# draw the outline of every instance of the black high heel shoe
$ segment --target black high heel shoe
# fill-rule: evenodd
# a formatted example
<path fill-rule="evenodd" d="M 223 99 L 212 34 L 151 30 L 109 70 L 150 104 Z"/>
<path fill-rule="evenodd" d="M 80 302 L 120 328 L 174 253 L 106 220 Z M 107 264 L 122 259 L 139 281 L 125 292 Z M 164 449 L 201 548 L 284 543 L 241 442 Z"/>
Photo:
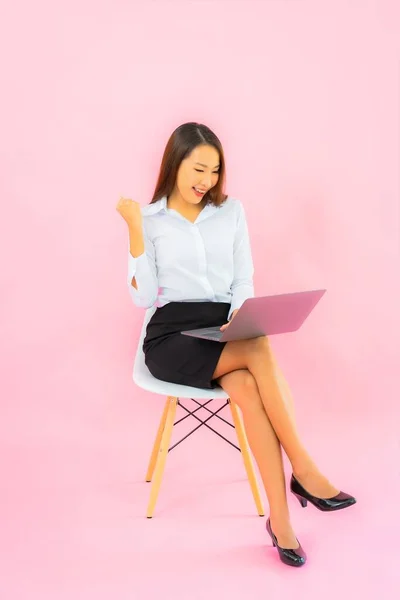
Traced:
<path fill-rule="evenodd" d="M 278 541 L 271 528 L 270 520 L 269 517 L 266 523 L 266 528 L 272 540 L 273 546 L 277 548 L 280 559 L 283 563 L 289 566 L 298 567 L 303 566 L 305 563 L 307 558 L 305 553 L 300 544 L 297 549 L 288 549 L 282 548 L 278 545 Z"/>
<path fill-rule="evenodd" d="M 291 491 L 299 501 L 302 507 L 306 507 L 308 501 L 321 511 L 334 511 L 343 509 L 355 504 L 356 500 L 354 497 L 346 493 L 342 492 L 335 496 L 327 499 L 315 497 L 306 491 L 292 474 L 290 485 Z"/>

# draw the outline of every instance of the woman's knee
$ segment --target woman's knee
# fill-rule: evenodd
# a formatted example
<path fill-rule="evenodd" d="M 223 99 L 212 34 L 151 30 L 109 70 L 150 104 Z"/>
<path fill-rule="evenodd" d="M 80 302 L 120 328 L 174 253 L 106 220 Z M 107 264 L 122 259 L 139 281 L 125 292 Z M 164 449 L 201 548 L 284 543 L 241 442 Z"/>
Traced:
<path fill-rule="evenodd" d="M 268 336 L 262 336 L 245 341 L 248 343 L 246 349 L 249 357 L 251 358 L 258 357 L 262 357 L 263 359 L 270 358 L 272 359 L 272 351 L 270 342 Z"/>
<path fill-rule="evenodd" d="M 256 410 L 263 409 L 263 406 L 256 381 L 253 375 L 246 369 L 240 369 L 227 374 L 219 379 L 220 384 L 229 395 L 232 401 L 240 407 L 242 411 Z"/>
<path fill-rule="evenodd" d="M 269 339 L 265 336 L 261 336 L 257 338 L 240 340 L 228 342 L 222 352 L 219 360 L 213 374 L 213 379 L 217 379 L 227 374 L 229 374 L 237 370 L 249 369 L 250 365 L 254 365 L 254 360 L 258 360 L 259 356 L 265 361 L 271 353 Z"/>

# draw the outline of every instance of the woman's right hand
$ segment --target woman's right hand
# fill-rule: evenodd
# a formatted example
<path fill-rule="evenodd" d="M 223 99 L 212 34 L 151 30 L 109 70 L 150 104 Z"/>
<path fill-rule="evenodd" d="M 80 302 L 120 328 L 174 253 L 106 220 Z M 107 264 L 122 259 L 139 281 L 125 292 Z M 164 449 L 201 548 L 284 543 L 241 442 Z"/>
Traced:
<path fill-rule="evenodd" d="M 130 199 L 121 197 L 116 207 L 116 209 L 126 222 L 130 228 L 138 231 L 142 229 L 142 220 L 141 207 L 139 203 Z"/>

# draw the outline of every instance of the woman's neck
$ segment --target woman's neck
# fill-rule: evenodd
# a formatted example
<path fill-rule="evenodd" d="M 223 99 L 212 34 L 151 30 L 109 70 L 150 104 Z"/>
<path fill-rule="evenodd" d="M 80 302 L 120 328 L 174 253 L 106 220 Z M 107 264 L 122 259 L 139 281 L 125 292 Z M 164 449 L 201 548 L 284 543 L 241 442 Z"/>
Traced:
<path fill-rule="evenodd" d="M 172 208 L 179 211 L 192 212 L 200 212 L 205 205 L 204 198 L 199 204 L 193 204 L 186 201 L 179 195 L 179 196 L 171 194 L 167 199 L 167 207 Z"/>
<path fill-rule="evenodd" d="M 182 198 L 177 198 L 172 196 L 167 198 L 167 207 L 171 209 L 175 210 L 187 219 L 193 222 L 195 221 L 197 217 L 203 209 L 205 205 L 204 200 L 197 204 L 192 204 L 187 202 Z"/>

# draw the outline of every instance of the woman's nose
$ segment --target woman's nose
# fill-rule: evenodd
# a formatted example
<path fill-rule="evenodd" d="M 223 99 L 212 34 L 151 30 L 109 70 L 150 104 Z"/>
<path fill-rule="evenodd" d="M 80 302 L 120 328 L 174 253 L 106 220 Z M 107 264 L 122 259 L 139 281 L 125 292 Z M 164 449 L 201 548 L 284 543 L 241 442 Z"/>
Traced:
<path fill-rule="evenodd" d="M 209 189 L 211 186 L 212 185 L 211 178 L 210 176 L 206 176 L 204 177 L 203 178 L 201 184 L 205 188 Z"/>

